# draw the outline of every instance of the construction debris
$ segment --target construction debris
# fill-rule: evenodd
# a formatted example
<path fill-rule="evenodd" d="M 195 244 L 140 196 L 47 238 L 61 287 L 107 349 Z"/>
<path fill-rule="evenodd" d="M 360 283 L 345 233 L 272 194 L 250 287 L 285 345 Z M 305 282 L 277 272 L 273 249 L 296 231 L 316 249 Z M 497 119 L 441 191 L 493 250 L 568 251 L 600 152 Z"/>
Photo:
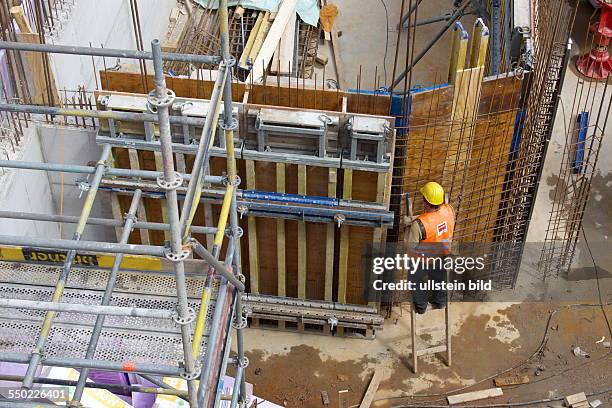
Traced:
<path fill-rule="evenodd" d="M 378 389 L 380 382 L 384 376 L 385 370 L 381 368 L 377 368 L 374 373 L 364 396 L 358 408 L 369 408 L 374 401 L 374 397 Z"/>
<path fill-rule="evenodd" d="M 479 400 L 487 398 L 492 398 L 496 397 L 503 396 L 503 392 L 501 388 L 493 388 L 484 390 L 471 392 L 449 396 L 447 398 L 448 403 L 451 405 L 468 402 Z"/>
<path fill-rule="evenodd" d="M 510 386 L 516 385 L 525 384 L 529 383 L 530 380 L 528 376 L 525 375 L 521 376 L 517 375 L 515 376 L 496 378 L 495 377 L 494 382 L 497 387 Z"/>
<path fill-rule="evenodd" d="M 329 395 L 328 395 L 327 391 L 322 390 L 321 393 L 322 403 L 325 405 L 329 405 L 330 403 Z"/>
<path fill-rule="evenodd" d="M 567 406 L 571 408 L 578 408 L 589 407 L 589 404 L 586 396 L 584 392 L 580 392 L 575 394 L 569 395 L 565 397 L 564 401 L 566 405 Z"/>
<path fill-rule="evenodd" d="M 573 350 L 573 354 L 578 357 L 581 357 L 590 358 L 590 354 L 584 351 L 579 347 L 575 347 Z"/>

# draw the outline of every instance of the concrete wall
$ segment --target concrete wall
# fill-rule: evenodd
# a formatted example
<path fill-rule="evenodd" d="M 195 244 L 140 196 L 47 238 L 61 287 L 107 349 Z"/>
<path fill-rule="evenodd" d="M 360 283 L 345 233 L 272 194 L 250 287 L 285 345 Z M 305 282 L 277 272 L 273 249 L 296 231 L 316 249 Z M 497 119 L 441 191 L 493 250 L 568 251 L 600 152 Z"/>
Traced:
<path fill-rule="evenodd" d="M 56 214 L 56 209 L 49 179 L 45 171 L 6 169 L 3 173 L 0 169 L 0 209 L 5 210 L 50 214 Z M 0 234 L 5 234 L 23 236 L 34 236 L 52 238 L 60 238 L 59 224 L 54 223 L 0 218 Z M 14 159 L 18 160 L 43 162 L 44 158 L 39 136 L 35 128 L 25 129 L 25 143 L 22 147 L 21 154 Z"/>
<path fill-rule="evenodd" d="M 95 142 L 95 131 L 83 129 L 43 126 L 39 126 L 38 132 L 45 162 L 81 165 L 92 165 L 99 160 L 102 149 Z M 86 180 L 87 176 L 82 174 L 53 172 L 48 174 L 52 199 L 58 215 L 61 207 L 63 215 L 80 215 L 86 192 L 78 189 L 77 182 Z M 83 240 L 93 240 L 113 242 L 117 239 L 113 228 L 98 226 L 88 225 L 83 235 Z M 113 218 L 110 203 L 110 193 L 103 191 L 99 191 L 91 213 L 91 217 L 108 218 Z M 62 231 L 62 237 L 67 239 L 71 238 L 75 228 L 75 224 L 64 224 Z"/>
<path fill-rule="evenodd" d="M 129 0 L 79 0 L 65 24 L 55 43 L 65 45 L 89 46 L 111 48 L 137 49 L 136 45 Z M 96 80 L 91 57 L 55 54 L 51 56 L 57 83 L 59 89 L 76 90 L 80 85 L 84 85 L 88 91 L 96 88 Z M 176 0 L 137 0 L 144 46 L 145 50 L 150 50 L 150 41 L 155 38 L 163 39 L 167 31 L 168 19 L 172 7 L 176 6 Z M 94 58 L 96 72 L 104 68 L 103 58 Z M 106 64 L 109 68 L 116 65 L 117 60 L 106 58 Z M 131 60 L 120 60 L 121 64 L 133 63 Z"/>

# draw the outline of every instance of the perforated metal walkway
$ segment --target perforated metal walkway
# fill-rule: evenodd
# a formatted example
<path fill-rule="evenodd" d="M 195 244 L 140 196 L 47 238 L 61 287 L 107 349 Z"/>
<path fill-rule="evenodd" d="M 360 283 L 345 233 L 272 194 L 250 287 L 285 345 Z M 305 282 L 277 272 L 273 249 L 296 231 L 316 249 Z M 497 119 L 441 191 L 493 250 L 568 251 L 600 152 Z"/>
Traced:
<path fill-rule="evenodd" d="M 127 361 L 176 365 L 183 357 L 179 327 L 173 321 L 150 318 L 107 316 L 94 359 L 110 361 Z M 166 272 L 136 272 L 120 271 L 110 305 L 172 310 L 176 307 L 176 290 L 173 274 Z M 61 267 L 41 264 L 10 262 L 0 262 L 0 298 L 5 298 L 50 301 Z M 46 350 L 46 356 L 84 358 L 95 321 L 97 315 L 61 312 L 56 317 Z M 31 353 L 35 345 L 45 312 L 21 309 L 0 308 L 0 352 Z M 62 302 L 100 305 L 110 270 L 72 267 Z M 188 276 L 187 283 L 189 306 L 198 311 L 205 280 L 203 276 Z M 207 312 L 207 323 L 202 345 L 204 351 L 214 308 L 214 294 Z"/>

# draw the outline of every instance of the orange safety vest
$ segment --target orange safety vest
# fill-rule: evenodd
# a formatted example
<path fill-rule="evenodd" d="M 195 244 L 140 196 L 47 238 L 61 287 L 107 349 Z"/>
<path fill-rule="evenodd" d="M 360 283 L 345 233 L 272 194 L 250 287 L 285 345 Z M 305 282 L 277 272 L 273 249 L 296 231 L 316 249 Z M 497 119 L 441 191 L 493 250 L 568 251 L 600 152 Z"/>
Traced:
<path fill-rule="evenodd" d="M 426 212 L 416 217 L 422 224 L 424 231 L 424 237 L 419 243 L 416 251 L 426 256 L 442 256 L 451 254 L 451 245 L 455 224 L 455 216 L 453 208 L 448 204 L 442 204 L 436 211 Z"/>

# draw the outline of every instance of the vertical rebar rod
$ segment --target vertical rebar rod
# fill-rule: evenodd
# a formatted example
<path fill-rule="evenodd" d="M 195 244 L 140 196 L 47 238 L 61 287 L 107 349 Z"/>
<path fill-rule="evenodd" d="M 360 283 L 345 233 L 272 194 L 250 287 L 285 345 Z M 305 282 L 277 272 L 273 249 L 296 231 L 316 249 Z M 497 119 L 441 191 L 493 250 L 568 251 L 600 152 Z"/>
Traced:
<path fill-rule="evenodd" d="M 175 261 L 174 266 L 177 294 L 177 308 L 178 316 L 177 321 L 180 325 L 184 358 L 184 376 L 189 379 L 187 381 L 189 400 L 192 407 L 197 407 L 196 400 L 197 389 L 194 380 L 196 376 L 196 367 L 192 352 L 190 327 L 191 315 L 188 305 L 182 242 L 177 193 L 176 188 L 181 184 L 174 169 L 174 161 L 172 147 L 172 141 L 169 118 L 169 109 L 174 99 L 174 93 L 166 88 L 161 51 L 160 41 L 156 39 L 151 42 L 155 78 L 155 91 L 149 95 L 149 105 L 157 107 L 164 178 L 161 184 L 166 190 L 166 203 L 170 229 L 170 242 L 171 258 Z"/>
<path fill-rule="evenodd" d="M 94 176 L 81 211 L 80 217 L 73 236 L 73 240 L 78 241 L 80 240 L 86 225 L 87 220 L 91 212 L 94 201 L 96 197 L 99 186 L 106 167 L 106 162 L 111 151 L 111 146 L 105 143 L 100 159 L 96 165 Z M 32 352 L 30 360 L 22 385 L 23 388 L 28 389 L 32 387 L 34 378 L 39 365 L 42 359 L 42 355 L 44 351 L 52 328 L 52 324 L 57 312 L 50 311 L 46 313 L 39 335 L 36 346 Z M 54 302 L 60 301 L 63 294 L 66 282 L 76 255 L 76 250 L 70 250 L 68 253 L 57 283 L 51 300 Z"/>
<path fill-rule="evenodd" d="M 129 238 L 136 220 L 135 216 L 141 200 L 142 190 L 137 189 L 132 197 L 131 203 L 128 211 L 125 217 L 124 225 L 120 241 L 123 244 L 128 243 Z M 123 259 L 123 254 L 118 254 L 115 258 L 105 289 L 101 303 L 104 306 L 109 305 L 110 301 L 116 282 L 120 266 Z M 102 329 L 106 315 L 98 315 L 91 336 L 86 353 L 85 358 L 92 359 L 94 356 Z M 73 397 L 73 402 L 80 402 L 86 385 L 89 369 L 84 368 L 80 373 Z"/>

